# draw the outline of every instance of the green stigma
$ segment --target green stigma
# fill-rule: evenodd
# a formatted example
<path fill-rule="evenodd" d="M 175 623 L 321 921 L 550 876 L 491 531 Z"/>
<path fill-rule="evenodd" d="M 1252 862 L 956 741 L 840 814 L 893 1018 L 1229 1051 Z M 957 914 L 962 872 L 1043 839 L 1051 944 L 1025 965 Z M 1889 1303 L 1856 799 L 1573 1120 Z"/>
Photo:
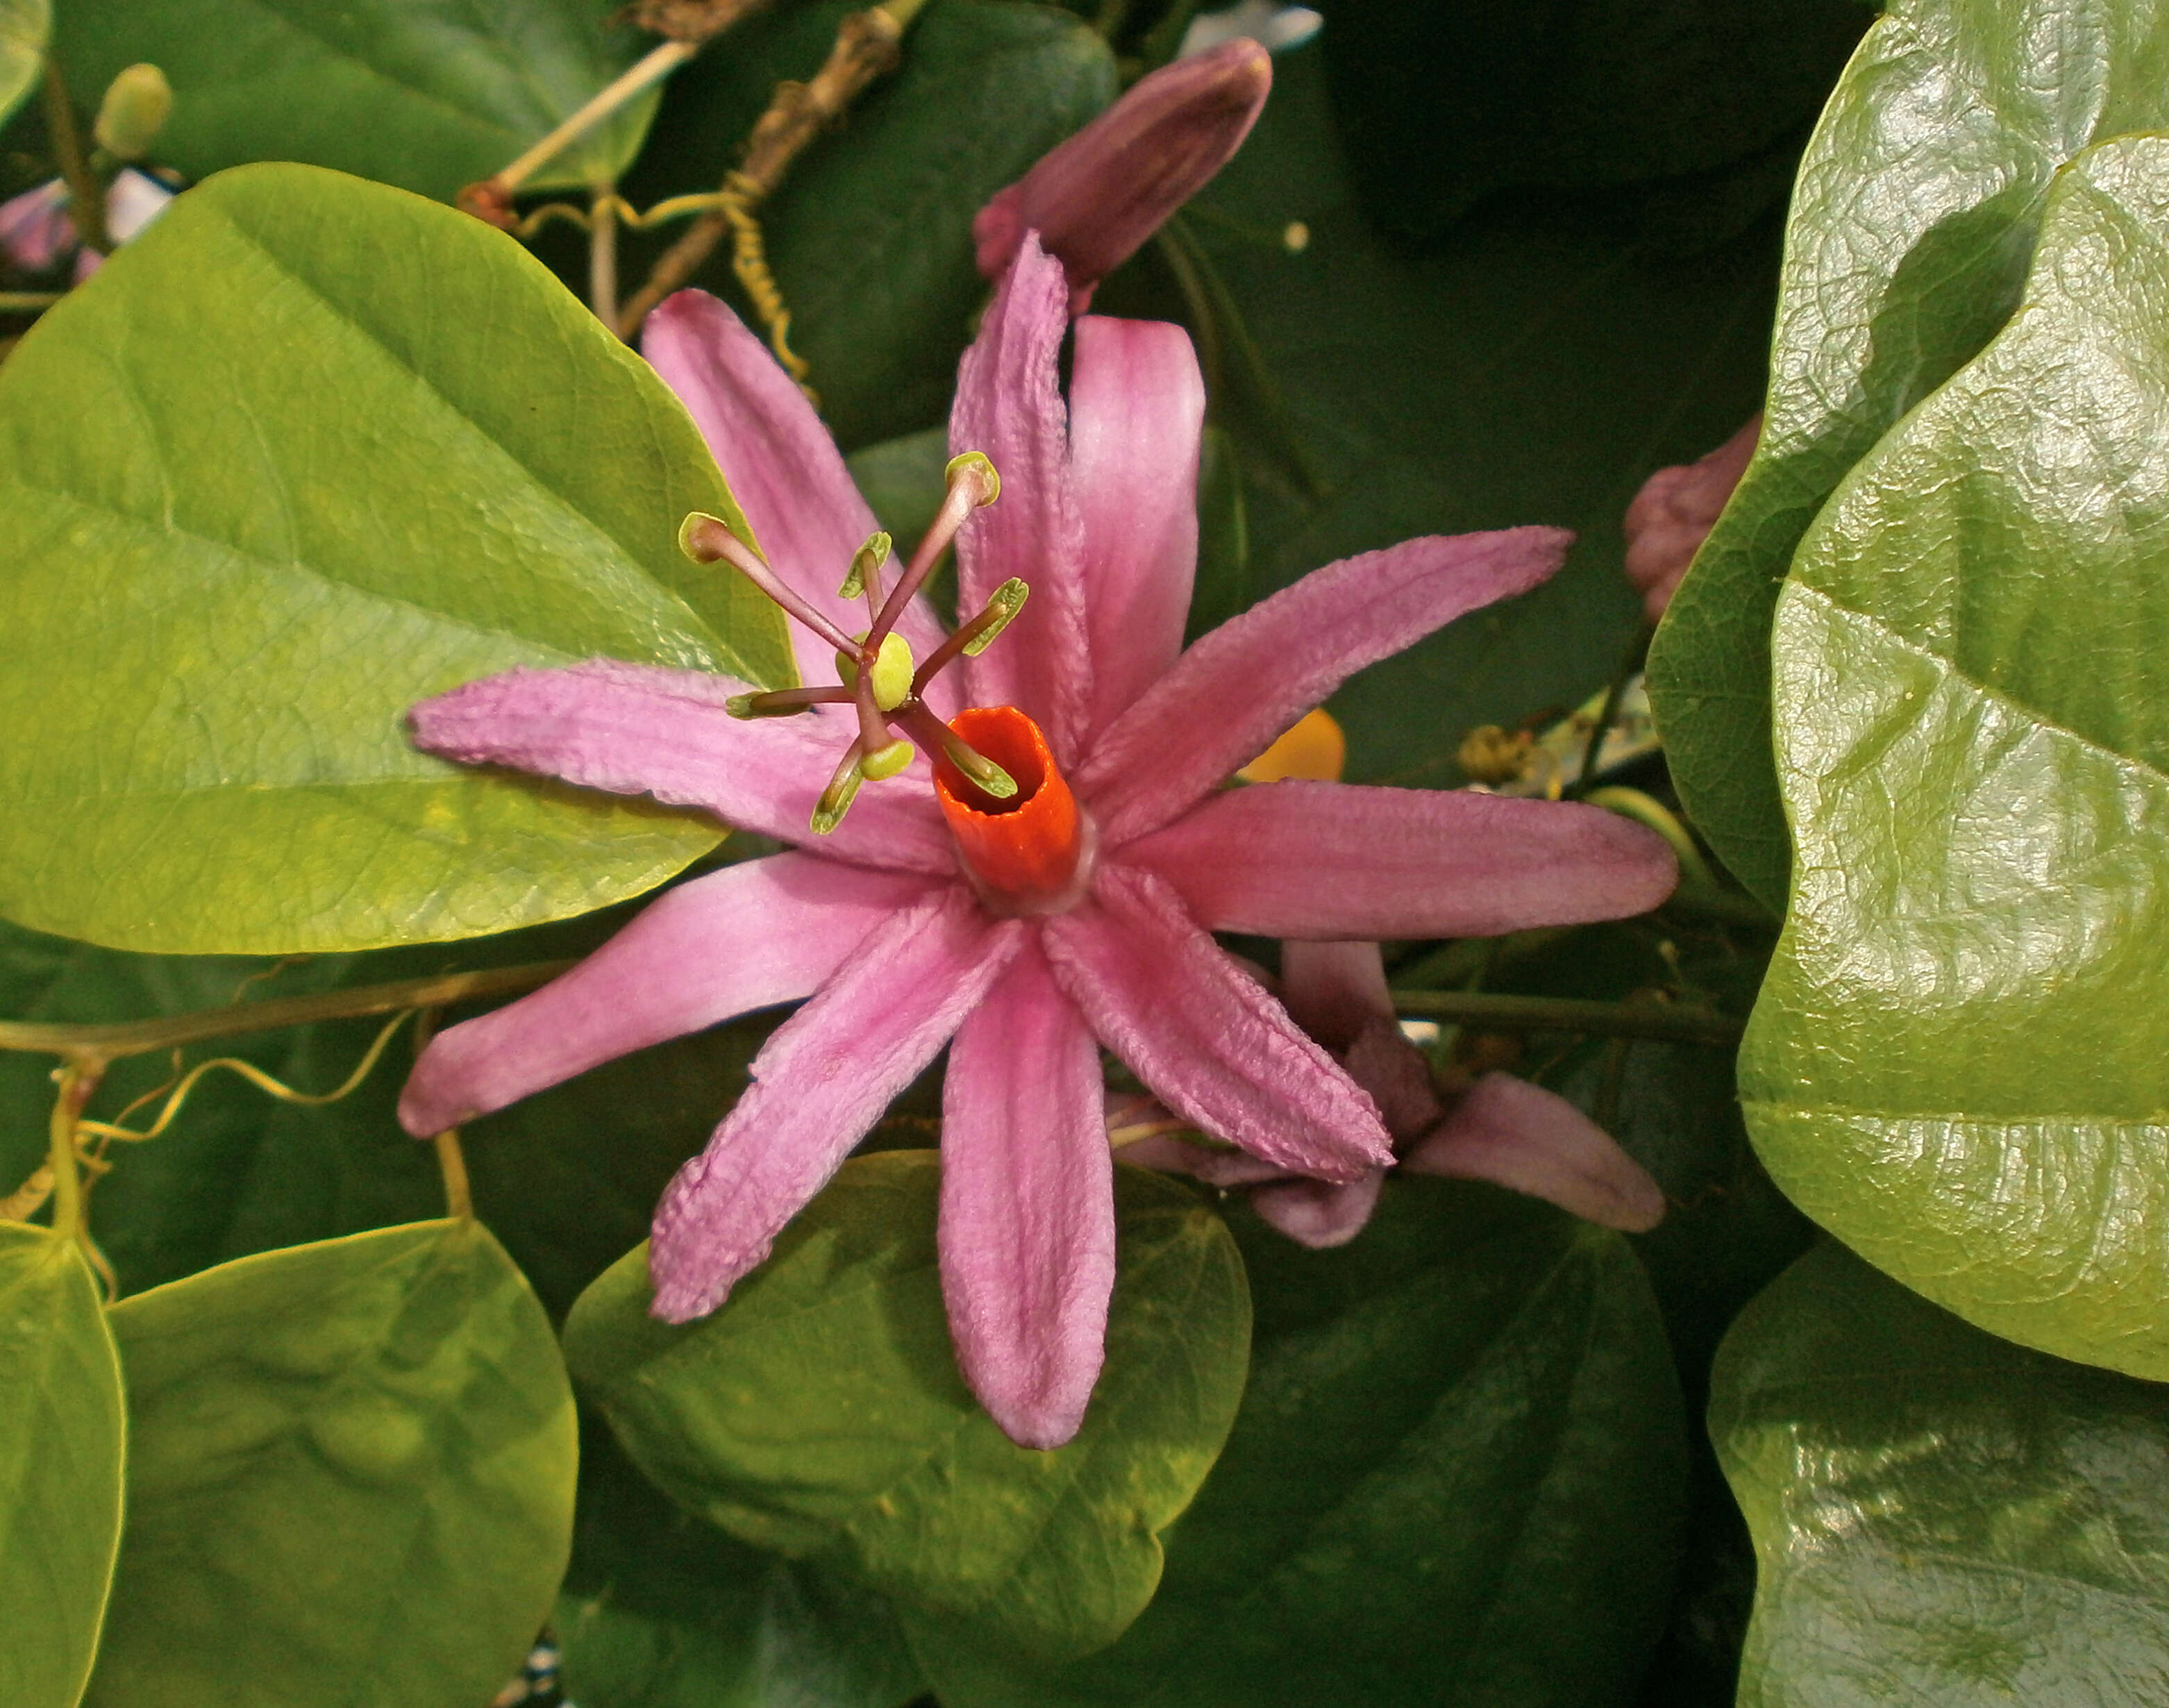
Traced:
<path fill-rule="evenodd" d="M 907 768 L 911 762 L 914 750 L 910 741 L 898 739 L 862 756 L 861 766 L 865 777 L 869 781 L 882 781 L 895 776 Z"/>
<path fill-rule="evenodd" d="M 891 632 L 883 638 L 872 671 L 872 685 L 876 707 L 883 713 L 893 711 L 909 699 L 917 665 L 909 644 L 899 633 Z M 834 654 L 840 681 L 845 687 L 856 687 L 858 661 L 840 651 Z"/>

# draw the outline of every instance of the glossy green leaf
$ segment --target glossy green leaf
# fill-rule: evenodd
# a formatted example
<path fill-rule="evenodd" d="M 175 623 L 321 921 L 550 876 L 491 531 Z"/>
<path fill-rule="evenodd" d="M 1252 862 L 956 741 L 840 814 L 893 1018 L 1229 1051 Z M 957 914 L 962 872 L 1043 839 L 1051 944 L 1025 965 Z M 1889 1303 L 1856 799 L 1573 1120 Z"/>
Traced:
<path fill-rule="evenodd" d="M 1495 1189 L 1419 1181 L 1392 1184 L 1365 1233 L 1340 1251 L 1307 1252 L 1245 1214 L 1234 1220 L 1257 1310 L 1250 1383 L 1226 1449 L 1191 1509 L 1168 1532 L 1166 1573 L 1154 1604 L 1115 1647 L 1058 1669 L 1021 1668 L 906 1617 L 906 1627 L 946 1708 L 1276 1708 L 1288 1703 L 1586 1708 L 1631 1701 L 1671 1593 L 1684 1469 L 1685 1430 L 1668 1352 L 1646 1278 L 1623 1240 Z"/>
<path fill-rule="evenodd" d="M 775 1254 L 710 1318 L 679 1328 L 651 1319 L 645 1246 L 636 1249 L 584 1295 L 565 1326 L 567 1358 L 643 1470 L 690 1510 L 762 1546 L 841 1560 L 889 1596 L 1006 1648 L 1061 1657 L 1111 1642 L 1144 1606 L 1161 1574 L 1160 1531 L 1187 1505 L 1219 1450 L 1242 1390 L 1250 1321 L 1241 1263 L 1223 1223 L 1186 1188 L 1138 1171 L 1120 1171 L 1121 1248 L 1105 1369 L 1079 1436 L 1052 1454 L 1015 1447 L 978 1406 L 955 1368 L 941 1299 L 934 1236 L 938 1161 L 928 1151 L 890 1151 L 854 1160 L 777 1240 Z"/>
<path fill-rule="evenodd" d="M 51 0 L 0 0 L 0 120 L 4 120 L 35 87 L 42 72 L 44 57 L 51 30 Z"/>
<path fill-rule="evenodd" d="M 73 1242 L 18 1223 L 0 1221 L 0 1700 L 13 1708 L 74 1708 L 97 1650 L 121 1527 L 124 1430 L 120 1369 L 94 1278 Z"/>
<path fill-rule="evenodd" d="M 196 953 L 338 948 L 473 936 L 588 910 L 652 886 L 717 841 L 720 827 L 703 815 L 449 765 L 408 746 L 403 713 L 414 701 L 488 673 L 600 654 L 781 680 L 790 669 L 780 614 L 740 581 L 686 563 L 674 535 L 688 510 L 728 508 L 727 494 L 689 417 L 655 377 L 503 234 L 415 197 L 306 167 L 240 169 L 195 189 L 35 327 L 0 371 L 0 522 L 12 544 L 1 582 L 0 910 L 28 925 L 136 948 Z"/>
<path fill-rule="evenodd" d="M 1989 1703 L 2119 1708 L 2163 1700 L 2169 1679 L 2169 1390 L 2022 1350 L 1964 1325 L 1829 1243 L 1802 1259 L 1740 1316 L 1718 1360 L 1709 1428 L 1755 1536 L 1761 1572 L 1738 1698 L 1740 1708 L 1979 1708 Z"/>
<path fill-rule="evenodd" d="M 1741 1087 L 1752 1135 L 1775 1180 L 1802 1208 L 1881 1268 L 1985 1328 L 2062 1356 L 2169 1378 L 2169 1177 L 2161 1167 L 2169 1015 L 2169 139 L 2131 137 L 2099 146 L 2066 168 L 2051 193 L 2023 302 L 2001 335 L 1854 471 L 1802 546 L 1774 632 L 1779 765 L 1800 855 L 1792 911 L 1742 1055 Z"/>
<path fill-rule="evenodd" d="M 478 1223 L 421 1223 L 248 1257 L 120 1302 L 109 1313 L 129 1385 L 129 1516 L 104 1641 L 86 1703 L 105 1708 L 392 1708 L 487 1701 L 515 1669 L 547 1613 L 569 1550 L 577 1449 L 573 1399 L 546 1318 L 518 1270 Z"/>
<path fill-rule="evenodd" d="M 970 222 L 986 200 L 1112 100 L 1116 87 L 1113 60 L 1096 32 L 1051 8 L 997 0 L 943 0 L 919 14 L 904 40 L 901 66 L 855 102 L 845 124 L 807 149 L 760 212 L 766 254 L 791 314 L 791 344 L 807 360 L 823 414 L 843 443 L 855 447 L 943 422 L 953 392 L 957 364 L 989 290 L 975 267 Z M 810 78 L 828 56 L 839 23 L 861 0 L 805 0 L 747 22 L 675 78 L 651 147 L 627 187 L 636 202 L 712 188 L 740 158 L 745 138 L 782 80 Z M 738 301 L 727 244 L 695 282 Z"/>
<path fill-rule="evenodd" d="M 634 1469 L 600 1422 L 583 1433 L 580 1497 L 573 1559 L 554 1620 L 566 1697 L 586 1708 L 900 1708 L 925 1689 L 891 1610 L 878 1593 L 743 1544 L 674 1505 Z"/>
<path fill-rule="evenodd" d="M 1804 532 L 1842 477 L 1899 419 L 1977 352 L 2012 309 L 2052 176 L 2064 163 L 2097 140 L 2169 125 L 2169 11 L 2156 0 L 1898 0 L 1866 36 L 1825 114 L 1800 169 L 1788 232 L 1763 434 L 1756 457 L 1672 603 L 1650 654 L 1649 689 L 1682 800 L 1727 865 L 1772 908 L 1783 905 L 1789 856 L 1771 750 L 1769 627 L 1778 592 Z"/>
<path fill-rule="evenodd" d="M 1484 207 L 1455 226 L 1434 252 L 1413 258 L 1385 242 L 1367 219 L 1344 168 L 1316 45 L 1276 56 L 1274 92 L 1249 141 L 1184 215 L 1185 228 L 1219 275 L 1282 398 L 1278 429 L 1299 446 L 1319 492 L 1306 495 L 1270 448 L 1268 398 L 1244 416 L 1226 407 L 1238 365 L 1231 329 L 1218 328 L 1223 382 L 1214 403 L 1245 462 L 1250 597 L 1260 598 L 1323 563 L 1415 536 L 1540 523 L 1575 527 L 1580 537 L 1562 573 L 1530 596 L 1480 612 L 1361 675 L 1330 705 L 1348 733 L 1350 780 L 1451 785 L 1462 780 L 1453 755 L 1469 728 L 1576 705 L 1615 674 L 1641 619 L 1623 572 L 1619 516 L 1651 469 L 1719 443 L 1753 408 L 1761 385 L 1772 277 L 1763 236 L 1689 258 L 1655 254 L 1592 227 L 1572 210 L 1527 201 Z M 1164 316 L 1182 309 L 1180 296 L 1144 296 L 1130 271 L 1103 286 L 1095 309 Z M 1282 240 L 1291 222 L 1308 230 L 1299 253 Z"/>
<path fill-rule="evenodd" d="M 173 115 L 157 141 L 157 157 L 195 178 L 255 161 L 294 161 L 342 170 L 449 201 L 463 184 L 490 176 L 539 141 L 631 63 L 653 40 L 609 24 L 610 8 L 584 0 L 522 0 L 519 5 L 477 8 L 461 0 L 354 0 L 330 8 L 295 0 L 59 0 L 55 44 L 79 103 L 94 109 L 99 93 L 124 66 L 148 60 L 165 71 L 177 96 Z M 638 151 L 656 102 L 651 93 L 574 143 L 526 180 L 530 189 L 578 185 L 617 176 Z"/>

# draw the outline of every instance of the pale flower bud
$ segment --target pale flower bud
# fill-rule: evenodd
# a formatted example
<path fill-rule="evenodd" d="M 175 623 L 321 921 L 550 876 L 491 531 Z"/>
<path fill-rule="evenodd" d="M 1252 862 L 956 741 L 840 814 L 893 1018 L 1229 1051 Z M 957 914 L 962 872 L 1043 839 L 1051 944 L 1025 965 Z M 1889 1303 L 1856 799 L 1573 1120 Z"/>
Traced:
<path fill-rule="evenodd" d="M 107 88 L 93 130 L 97 145 L 115 162 L 133 162 L 145 156 L 172 114 L 173 93 L 164 72 L 154 64 L 139 63 L 123 69 Z"/>

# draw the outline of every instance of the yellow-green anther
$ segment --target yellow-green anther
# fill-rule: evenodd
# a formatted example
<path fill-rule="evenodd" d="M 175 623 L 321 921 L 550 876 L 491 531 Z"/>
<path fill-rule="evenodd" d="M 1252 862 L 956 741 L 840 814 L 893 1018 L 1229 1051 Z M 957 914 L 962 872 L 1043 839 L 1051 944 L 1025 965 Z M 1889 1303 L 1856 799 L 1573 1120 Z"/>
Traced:
<path fill-rule="evenodd" d="M 848 573 L 839 590 L 840 598 L 850 599 L 859 597 L 864 591 L 869 578 L 889 556 L 893 543 L 890 535 L 885 531 L 877 531 L 871 535 L 855 555 Z"/>
<path fill-rule="evenodd" d="M 968 451 L 951 459 L 945 467 L 945 480 L 952 489 L 962 478 L 976 477 L 979 489 L 975 502 L 980 508 L 992 504 L 999 496 L 1000 487 L 999 476 L 993 463 L 984 454 L 978 451 Z"/>
<path fill-rule="evenodd" d="M 156 64 L 139 63 L 122 69 L 106 89 L 93 129 L 98 146 L 115 162 L 128 163 L 142 158 L 166 124 L 173 106 L 173 94 L 167 77 Z"/>
<path fill-rule="evenodd" d="M 730 697 L 726 700 L 725 708 L 728 716 L 743 720 L 751 719 L 758 716 L 754 702 L 755 697 L 749 694 Z"/>
<path fill-rule="evenodd" d="M 942 745 L 948 757 L 971 782 L 989 795 L 999 799 L 1011 798 L 1019 792 L 1015 782 L 1005 770 L 953 735 Z"/>
<path fill-rule="evenodd" d="M 822 835 L 831 834 L 844 818 L 865 777 L 861 761 L 855 748 L 847 756 L 817 802 L 811 816 L 810 827 L 813 834 Z"/>
<path fill-rule="evenodd" d="M 1011 578 L 995 590 L 981 616 L 986 626 L 977 629 L 962 647 L 964 655 L 975 657 L 985 650 L 1022 608 L 1028 595 L 1028 584 L 1020 579 Z"/>
<path fill-rule="evenodd" d="M 873 694 L 877 708 L 885 713 L 893 711 L 909 697 L 916 663 L 908 642 L 893 632 L 883 637 L 872 671 Z"/>
<path fill-rule="evenodd" d="M 863 757 L 861 766 L 866 779 L 872 781 L 882 781 L 898 775 L 910 765 L 915 750 L 909 740 L 898 739 Z"/>

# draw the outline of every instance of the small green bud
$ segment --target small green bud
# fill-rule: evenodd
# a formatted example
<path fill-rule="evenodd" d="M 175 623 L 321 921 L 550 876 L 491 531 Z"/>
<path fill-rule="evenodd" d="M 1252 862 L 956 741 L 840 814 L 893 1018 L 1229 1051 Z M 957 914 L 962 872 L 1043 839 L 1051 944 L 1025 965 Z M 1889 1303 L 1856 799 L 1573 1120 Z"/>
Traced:
<path fill-rule="evenodd" d="M 981 492 L 975 501 L 980 508 L 992 504 L 999 495 L 1000 478 L 992 462 L 982 452 L 968 451 L 951 459 L 945 467 L 945 480 L 952 488 L 967 474 L 977 475 Z"/>
<path fill-rule="evenodd" d="M 869 576 L 876 572 L 889 554 L 893 543 L 890 535 L 885 531 L 877 531 L 871 535 L 855 555 L 848 573 L 839 590 L 839 596 L 847 599 L 857 598 L 864 592 Z"/>
<path fill-rule="evenodd" d="M 983 652 L 1023 607 L 1029 592 L 1026 582 L 1013 577 L 997 588 L 989 600 L 983 616 L 992 618 L 966 643 L 962 649 L 965 656 L 974 657 Z"/>
<path fill-rule="evenodd" d="M 170 115 L 173 103 L 173 91 L 164 72 L 154 64 L 139 63 L 123 69 L 106 88 L 93 131 L 97 145 L 115 162 L 135 162 L 147 154 Z"/>
<path fill-rule="evenodd" d="M 904 770 L 910 765 L 915 750 L 909 740 L 898 739 L 862 757 L 861 766 L 865 777 L 871 781 L 882 781 L 893 777 Z"/>

